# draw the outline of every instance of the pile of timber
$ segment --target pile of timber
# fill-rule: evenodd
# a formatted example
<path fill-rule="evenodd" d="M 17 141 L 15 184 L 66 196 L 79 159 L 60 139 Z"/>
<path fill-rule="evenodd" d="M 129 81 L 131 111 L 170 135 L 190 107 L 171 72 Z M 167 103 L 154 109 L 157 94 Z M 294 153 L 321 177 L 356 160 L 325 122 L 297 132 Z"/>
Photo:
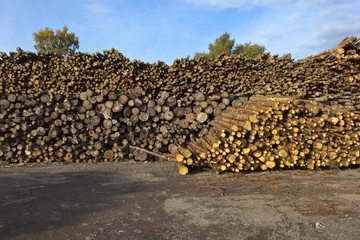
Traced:
<path fill-rule="evenodd" d="M 230 57 L 221 55 L 213 61 L 202 58 L 191 58 L 176 59 L 170 67 L 161 61 L 151 64 L 136 60 L 131 61 L 116 50 L 112 49 L 93 54 L 83 53 L 70 54 L 66 57 L 60 57 L 53 53 L 37 54 L 17 49 L 18 52 L 0 53 L 0 161 L 12 163 L 21 163 L 47 161 L 87 162 L 116 161 L 126 158 L 142 161 L 162 158 L 163 153 L 175 153 L 190 144 L 203 150 L 213 145 L 204 145 L 204 136 L 216 136 L 217 132 L 216 127 L 210 131 L 210 124 L 224 124 L 223 111 L 230 113 L 248 101 L 249 97 L 259 95 L 291 95 L 314 100 L 330 111 L 351 111 L 356 114 L 360 113 L 360 46 L 356 37 L 345 39 L 331 50 L 294 62 L 290 55 L 272 56 L 268 53 L 252 59 L 242 54 Z M 189 166 L 208 166 L 208 162 L 200 161 L 192 156 L 180 161 L 189 161 Z"/>
<path fill-rule="evenodd" d="M 259 56 L 255 59 L 249 58 L 242 54 L 230 57 L 221 55 L 213 62 L 203 57 L 191 59 L 189 57 L 175 60 L 170 67 L 161 61 L 152 64 L 146 63 L 137 60 L 131 61 L 114 49 L 94 54 L 82 53 L 70 54 L 66 57 L 59 57 L 53 53 L 37 54 L 17 49 L 18 52 L 0 53 L 0 94 L 7 94 L 36 95 L 45 90 L 51 95 L 60 94 L 69 97 L 75 96 L 83 91 L 90 90 L 99 95 L 103 89 L 121 94 L 128 94 L 135 86 L 140 86 L 149 94 L 156 96 L 162 91 L 166 91 L 176 98 L 185 98 L 197 91 L 211 94 L 225 91 L 236 96 L 241 95 L 251 96 L 257 94 L 265 95 L 270 94 L 291 95 L 302 94 L 309 98 L 328 97 L 330 105 L 340 105 L 355 111 L 360 111 L 360 100 L 359 95 L 353 95 L 360 93 L 360 46 L 356 37 L 346 38 L 334 48 L 324 52 L 295 62 L 288 53 L 281 57 L 267 53 Z M 349 94 L 350 98 L 340 98 L 345 93 Z"/>
<path fill-rule="evenodd" d="M 127 93 L 128 90 L 140 85 L 147 89 L 156 89 L 162 84 L 159 80 L 164 79 L 164 75 L 167 68 L 164 62 L 160 62 L 149 65 L 135 60 L 132 62 L 115 49 L 105 50 L 102 54 L 97 52 L 96 54 L 83 53 L 70 54 L 66 57 L 61 57 L 52 52 L 36 54 L 28 51 L 24 51 L 18 48 L 16 52 L 10 52 L 9 56 L 5 53 L 0 53 L 0 93 L 18 93 L 23 95 L 32 94 L 36 96 L 45 90 L 50 94 L 59 94 L 67 96 L 74 96 L 86 90 L 90 90 L 96 93 L 100 94 L 103 89 L 120 93 Z"/>
<path fill-rule="evenodd" d="M 105 90 L 97 95 L 89 89 L 71 98 L 59 94 L 51 95 L 45 92 L 37 95 L 7 94 L 0 95 L 0 160 L 10 163 L 47 162 L 84 162 L 117 161 L 124 159 L 132 159 L 142 161 L 156 159 L 163 153 L 175 152 L 177 148 L 206 135 L 209 127 L 209 122 L 220 116 L 223 111 L 230 107 L 247 101 L 247 97 L 237 98 L 225 92 L 221 94 L 212 94 L 205 97 L 204 93 L 196 91 L 193 96 L 189 96 L 185 99 L 177 99 L 164 90 L 155 97 L 147 93 L 140 87 L 135 87 L 127 95 Z"/>
<path fill-rule="evenodd" d="M 180 147 L 175 154 L 167 154 L 169 160 L 179 163 L 179 173 L 186 174 L 192 167 L 205 168 L 211 168 L 217 173 L 228 171 L 235 172 L 274 169 L 284 169 L 301 168 L 312 169 L 324 167 L 332 168 L 339 167 L 348 167 L 360 164 L 360 116 L 348 111 L 325 108 L 312 101 L 290 97 L 268 96 L 254 96 L 245 105 L 229 109 L 229 112 L 222 114 L 222 119 L 211 122 L 212 127 L 207 135 L 197 141 L 192 142 L 185 147 Z"/>

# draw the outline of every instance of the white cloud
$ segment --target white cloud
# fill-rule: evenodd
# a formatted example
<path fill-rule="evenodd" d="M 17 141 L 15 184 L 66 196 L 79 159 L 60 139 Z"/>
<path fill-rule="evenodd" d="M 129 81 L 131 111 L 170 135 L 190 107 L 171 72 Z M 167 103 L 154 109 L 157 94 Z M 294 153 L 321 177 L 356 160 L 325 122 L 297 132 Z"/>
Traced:
<path fill-rule="evenodd" d="M 86 9 L 91 12 L 93 13 L 100 14 L 105 14 L 110 12 L 111 10 L 111 8 L 109 7 L 107 7 L 99 3 L 90 3 L 86 5 L 85 4 L 85 9 Z"/>
<path fill-rule="evenodd" d="M 257 6 L 268 6 L 272 4 L 283 3 L 291 1 L 289 0 L 186 0 L 186 2 L 191 3 L 197 5 L 206 5 L 218 7 L 223 8 L 251 8 Z"/>
<path fill-rule="evenodd" d="M 213 6 L 223 8 L 231 8 L 246 9 L 255 7 L 260 6 L 265 6 L 272 7 L 276 5 L 283 4 L 292 4 L 290 5 L 299 4 L 320 4 L 329 5 L 346 3 L 353 2 L 354 4 L 358 1 L 356 0 L 185 0 L 186 2 L 197 5 L 202 5 Z"/>
<path fill-rule="evenodd" d="M 360 37 L 360 6 L 357 0 L 257 0 L 253 1 L 247 0 L 185 0 L 189 3 L 204 6 L 216 7 L 222 9 L 231 8 L 239 10 L 239 14 L 243 14 L 241 10 L 250 10 L 254 17 L 250 19 L 246 27 L 241 24 L 237 26 L 233 27 L 232 36 L 236 39 L 237 43 L 252 42 L 264 45 L 268 50 L 274 54 L 278 53 L 280 55 L 291 52 L 295 58 L 301 58 L 332 48 L 345 37 L 353 35 Z M 260 11 L 257 11 L 256 7 L 266 7 Z"/>
<path fill-rule="evenodd" d="M 358 4 L 346 4 L 344 0 L 340 4 L 326 5 L 328 6 L 323 5 L 318 8 L 317 14 L 312 15 L 312 17 L 303 22 L 305 29 L 301 32 L 305 32 L 309 35 L 307 39 L 302 39 L 294 44 L 294 50 L 298 52 L 303 51 L 313 54 L 319 51 L 332 48 L 345 37 L 353 35 L 359 37 L 360 33 L 360 17 L 357 11 L 360 10 L 353 7 Z"/>

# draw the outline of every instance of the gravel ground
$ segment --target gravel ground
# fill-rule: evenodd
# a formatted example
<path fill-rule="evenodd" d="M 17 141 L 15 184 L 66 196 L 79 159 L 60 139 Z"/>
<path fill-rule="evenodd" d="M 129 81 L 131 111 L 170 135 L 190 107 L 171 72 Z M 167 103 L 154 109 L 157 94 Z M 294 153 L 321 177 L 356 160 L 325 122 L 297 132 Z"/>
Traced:
<path fill-rule="evenodd" d="M 242 174 L 227 174 L 217 175 L 210 171 L 193 171 L 187 176 L 178 175 L 176 164 L 165 162 L 137 163 L 76 164 L 39 164 L 32 166 L 0 167 L 0 239 L 25 239 L 29 240 L 50 239 L 222 239 L 360 239 L 360 169 L 309 171 L 298 170 L 257 172 Z"/>

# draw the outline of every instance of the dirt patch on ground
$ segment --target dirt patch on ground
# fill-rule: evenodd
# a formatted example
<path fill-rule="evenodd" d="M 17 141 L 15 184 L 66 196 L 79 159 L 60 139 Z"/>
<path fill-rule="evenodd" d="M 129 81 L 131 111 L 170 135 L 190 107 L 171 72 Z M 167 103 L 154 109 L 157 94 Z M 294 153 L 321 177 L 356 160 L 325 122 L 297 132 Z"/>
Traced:
<path fill-rule="evenodd" d="M 360 169 L 349 169 L 342 171 L 272 171 L 241 174 L 227 174 L 217 175 L 208 171 L 195 171 L 184 177 L 177 173 L 176 165 L 166 162 L 145 163 L 122 163 L 41 165 L 8 168 L 4 167 L 0 168 L 0 239 L 174 239 L 357 239 L 360 234 Z"/>

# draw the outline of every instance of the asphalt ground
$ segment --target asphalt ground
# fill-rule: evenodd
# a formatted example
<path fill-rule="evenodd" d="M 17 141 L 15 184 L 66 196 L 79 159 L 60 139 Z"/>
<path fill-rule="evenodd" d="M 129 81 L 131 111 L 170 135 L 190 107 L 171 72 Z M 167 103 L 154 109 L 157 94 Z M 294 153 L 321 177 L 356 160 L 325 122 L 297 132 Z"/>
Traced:
<path fill-rule="evenodd" d="M 272 171 L 217 175 L 210 171 L 192 171 L 186 176 L 179 175 L 175 164 L 167 162 L 158 162 L 142 163 L 127 162 L 123 163 L 77 164 L 37 164 L 33 166 L 0 167 L 0 239 L 25 239 L 29 240 L 48 239 L 234 239 L 360 239 L 360 169 L 308 171 L 300 170 Z"/>

